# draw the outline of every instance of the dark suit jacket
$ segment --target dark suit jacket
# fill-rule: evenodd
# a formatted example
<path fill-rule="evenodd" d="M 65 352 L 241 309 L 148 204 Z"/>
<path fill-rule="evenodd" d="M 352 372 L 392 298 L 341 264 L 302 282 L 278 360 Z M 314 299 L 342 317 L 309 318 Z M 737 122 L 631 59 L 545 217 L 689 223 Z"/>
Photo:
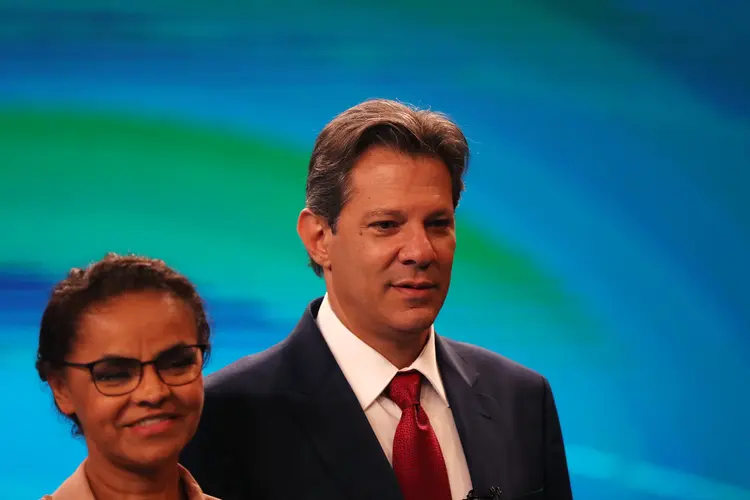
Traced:
<path fill-rule="evenodd" d="M 284 341 L 266 351 L 243 358 L 207 377 L 205 406 L 198 432 L 180 458 L 207 494 L 230 500 L 322 499 L 327 500 L 402 500 L 398 484 L 392 469 L 366 417 L 314 321 L 322 299 L 313 301 L 294 330 Z M 438 364 L 466 458 L 474 490 L 481 495 L 495 485 L 503 491 L 502 498 L 567 500 L 572 497 L 561 430 L 551 390 L 545 377 L 482 348 L 436 337 Z"/>

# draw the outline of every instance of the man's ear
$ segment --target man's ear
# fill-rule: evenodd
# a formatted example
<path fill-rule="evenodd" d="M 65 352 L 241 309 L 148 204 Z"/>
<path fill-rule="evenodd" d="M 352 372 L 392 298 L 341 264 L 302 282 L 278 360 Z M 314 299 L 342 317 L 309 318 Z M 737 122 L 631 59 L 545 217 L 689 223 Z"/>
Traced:
<path fill-rule="evenodd" d="M 309 208 L 305 208 L 301 212 L 298 218 L 297 227 L 297 231 L 300 238 L 308 253 L 313 260 L 324 269 L 330 269 L 330 249 L 333 233 L 327 221 L 313 212 Z"/>
<path fill-rule="evenodd" d="M 55 401 L 61 412 L 67 415 L 71 415 L 75 413 L 74 407 L 70 393 L 69 387 L 62 374 L 57 373 L 49 374 L 48 382 L 52 390 Z"/>

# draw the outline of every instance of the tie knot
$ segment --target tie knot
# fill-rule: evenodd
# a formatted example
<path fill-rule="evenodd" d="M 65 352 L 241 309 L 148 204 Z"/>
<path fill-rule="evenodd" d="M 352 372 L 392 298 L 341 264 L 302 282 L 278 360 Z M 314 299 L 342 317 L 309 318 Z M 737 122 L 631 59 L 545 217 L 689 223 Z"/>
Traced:
<path fill-rule="evenodd" d="M 412 370 L 405 372 L 400 372 L 396 374 L 390 383 L 388 389 L 388 397 L 401 408 L 402 411 L 411 406 L 419 404 L 421 384 L 421 374 L 416 371 Z"/>

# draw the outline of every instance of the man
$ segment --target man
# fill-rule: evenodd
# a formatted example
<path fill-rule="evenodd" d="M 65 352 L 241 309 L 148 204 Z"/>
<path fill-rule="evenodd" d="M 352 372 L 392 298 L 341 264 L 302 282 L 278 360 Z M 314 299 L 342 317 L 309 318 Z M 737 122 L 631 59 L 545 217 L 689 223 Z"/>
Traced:
<path fill-rule="evenodd" d="M 497 354 L 436 335 L 433 325 L 448 293 L 456 241 L 455 218 L 469 154 L 467 142 L 460 129 L 445 116 L 385 100 L 371 100 L 351 108 L 332 120 L 318 136 L 309 165 L 306 207 L 299 216 L 297 231 L 310 257 L 313 270 L 325 280 L 327 295 L 312 302 L 289 337 L 269 350 L 242 359 L 207 378 L 205 408 L 198 434 L 182 459 L 206 492 L 224 499 L 459 500 L 470 498 L 572 499 L 561 430 L 551 390 L 545 378 Z"/>

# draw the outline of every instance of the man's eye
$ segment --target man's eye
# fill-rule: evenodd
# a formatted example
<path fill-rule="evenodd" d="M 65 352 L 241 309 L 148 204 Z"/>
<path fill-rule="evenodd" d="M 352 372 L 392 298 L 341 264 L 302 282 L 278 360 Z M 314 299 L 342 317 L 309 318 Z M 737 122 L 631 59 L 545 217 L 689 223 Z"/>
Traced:
<path fill-rule="evenodd" d="M 439 219 L 430 222 L 429 225 L 433 227 L 439 227 L 443 228 L 446 227 L 450 227 L 451 223 L 451 219 Z"/>
<path fill-rule="evenodd" d="M 378 221 L 371 224 L 371 226 L 378 229 L 385 230 L 392 229 L 397 227 L 397 223 L 394 221 Z"/>

